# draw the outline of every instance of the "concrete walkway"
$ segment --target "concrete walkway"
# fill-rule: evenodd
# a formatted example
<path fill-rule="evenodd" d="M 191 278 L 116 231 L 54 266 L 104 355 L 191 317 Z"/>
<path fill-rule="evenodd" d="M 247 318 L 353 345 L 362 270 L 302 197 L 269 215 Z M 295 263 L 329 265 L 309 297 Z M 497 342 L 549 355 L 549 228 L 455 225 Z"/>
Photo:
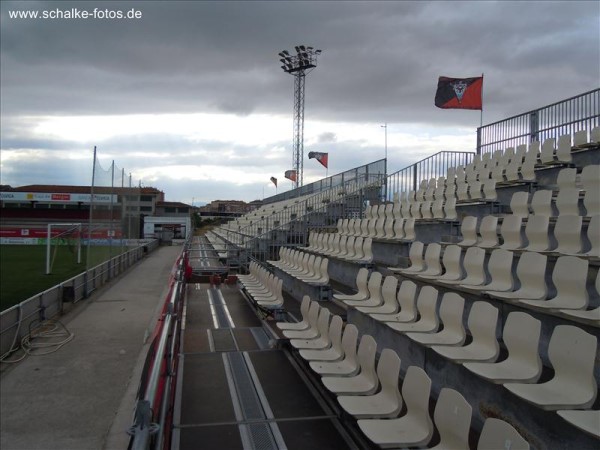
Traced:
<path fill-rule="evenodd" d="M 125 449 L 129 438 L 124 432 L 131 424 L 135 395 L 139 384 L 141 369 L 148 345 L 145 341 L 153 328 L 168 290 L 168 278 L 175 261 L 183 247 L 160 247 L 121 277 L 115 280 L 63 317 L 61 321 L 76 337 L 57 352 L 42 356 L 30 356 L 1 375 L 0 382 L 0 446 L 3 450 L 70 449 L 76 450 Z"/>

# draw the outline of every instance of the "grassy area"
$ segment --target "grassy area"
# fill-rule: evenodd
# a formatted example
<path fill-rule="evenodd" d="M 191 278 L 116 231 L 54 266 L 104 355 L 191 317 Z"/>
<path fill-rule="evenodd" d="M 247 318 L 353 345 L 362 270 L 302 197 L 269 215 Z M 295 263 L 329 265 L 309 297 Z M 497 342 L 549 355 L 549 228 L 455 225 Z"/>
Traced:
<path fill-rule="evenodd" d="M 1 245 L 0 250 L 0 311 L 5 309 L 66 280 L 84 271 L 86 262 L 86 247 L 82 248 L 82 263 L 78 265 L 76 255 L 66 246 L 59 247 L 56 255 L 51 274 L 46 275 L 46 247 L 42 245 Z M 90 262 L 92 267 L 118 254 L 120 250 L 117 246 L 112 248 L 99 246 L 91 248 Z"/>

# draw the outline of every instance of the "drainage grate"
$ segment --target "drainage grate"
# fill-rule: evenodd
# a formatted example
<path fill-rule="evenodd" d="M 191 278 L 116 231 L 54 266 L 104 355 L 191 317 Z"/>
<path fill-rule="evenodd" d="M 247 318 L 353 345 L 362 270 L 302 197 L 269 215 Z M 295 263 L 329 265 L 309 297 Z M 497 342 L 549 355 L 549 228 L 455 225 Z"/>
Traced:
<path fill-rule="evenodd" d="M 254 338 L 258 345 L 259 349 L 264 350 L 271 348 L 268 336 L 262 327 L 257 327 L 251 328 L 251 332 Z"/>
<path fill-rule="evenodd" d="M 249 431 L 249 435 L 254 449 L 279 449 L 274 439 L 271 428 L 268 423 L 258 423 L 256 424 L 251 424 L 247 425 Z"/>

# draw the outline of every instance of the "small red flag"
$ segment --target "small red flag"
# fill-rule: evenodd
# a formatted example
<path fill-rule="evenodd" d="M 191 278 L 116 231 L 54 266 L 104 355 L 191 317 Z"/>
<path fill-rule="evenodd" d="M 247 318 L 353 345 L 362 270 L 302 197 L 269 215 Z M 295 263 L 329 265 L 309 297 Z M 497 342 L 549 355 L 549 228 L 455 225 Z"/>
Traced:
<path fill-rule="evenodd" d="M 444 109 L 463 109 L 482 110 L 482 96 L 483 76 L 470 78 L 452 78 L 440 76 L 438 81 L 438 85 L 435 97 L 435 106 Z"/>
<path fill-rule="evenodd" d="M 297 178 L 296 170 L 287 170 L 285 173 L 285 178 L 289 179 L 294 182 L 296 182 Z"/>
<path fill-rule="evenodd" d="M 325 167 L 327 168 L 328 166 L 328 153 L 320 152 L 309 152 L 308 157 L 310 159 L 314 158 L 315 159 L 319 162 Z"/>

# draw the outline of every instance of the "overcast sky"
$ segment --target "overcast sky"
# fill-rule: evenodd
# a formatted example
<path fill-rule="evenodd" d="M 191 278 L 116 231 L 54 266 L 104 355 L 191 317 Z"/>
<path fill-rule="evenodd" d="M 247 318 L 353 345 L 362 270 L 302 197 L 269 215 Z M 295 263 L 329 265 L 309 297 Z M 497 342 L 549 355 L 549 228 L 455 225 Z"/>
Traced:
<path fill-rule="evenodd" d="M 325 169 L 307 156 L 309 151 L 329 152 L 329 175 L 384 157 L 384 130 L 381 125 L 387 121 L 389 169 L 390 173 L 440 150 L 474 150 L 480 111 L 437 109 L 433 103 L 438 76 L 471 77 L 484 73 L 484 124 L 540 107 L 600 87 L 600 2 L 594 1 L 470 1 L 460 2 L 292 1 L 15 2 L 1 2 L 1 184 L 20 186 L 31 184 L 90 185 L 93 146 L 97 146 L 102 167 L 108 168 L 113 161 L 137 182 L 163 190 L 167 200 L 198 204 L 216 199 L 250 200 L 276 194 L 269 177 L 279 178 L 279 193 L 292 187 L 282 174 L 292 167 L 293 77 L 281 71 L 278 52 L 303 43 L 323 50 L 316 69 L 306 77 L 305 132 L 305 183 L 325 176 Z M 28 19 L 8 17 L 16 11 L 70 11 L 72 10 L 137 11 L 139 19 Z"/>

